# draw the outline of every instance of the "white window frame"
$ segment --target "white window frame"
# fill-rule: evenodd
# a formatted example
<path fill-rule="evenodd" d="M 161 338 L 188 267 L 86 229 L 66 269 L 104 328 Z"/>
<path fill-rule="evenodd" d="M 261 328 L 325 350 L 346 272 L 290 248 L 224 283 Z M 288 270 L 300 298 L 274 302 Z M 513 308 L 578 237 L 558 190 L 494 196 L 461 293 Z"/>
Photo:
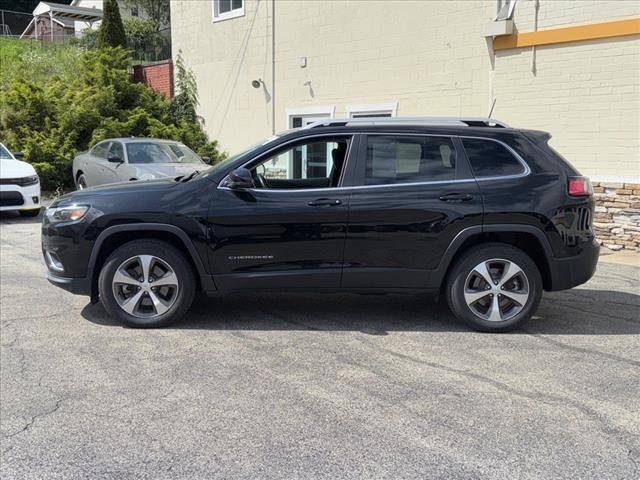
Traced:
<path fill-rule="evenodd" d="M 218 22 L 240 17 L 245 15 L 245 4 L 246 0 L 242 0 L 242 7 L 234 9 L 224 13 L 219 13 L 219 4 L 220 0 L 212 0 L 212 18 L 213 22 Z"/>
<path fill-rule="evenodd" d="M 285 109 L 286 117 L 285 124 L 287 129 L 292 129 L 292 118 L 300 116 L 302 117 L 309 116 L 322 116 L 331 119 L 335 118 L 335 105 L 326 105 L 324 106 L 313 106 L 309 107 L 287 108 Z M 287 169 L 292 169 L 293 167 L 291 160 Z M 302 178 L 306 178 L 306 175 Z"/>
<path fill-rule="evenodd" d="M 397 112 L 398 102 L 362 104 L 349 104 L 346 106 L 347 118 L 354 118 L 353 115 L 366 114 L 383 114 L 390 113 L 392 118 L 397 116 Z"/>
<path fill-rule="evenodd" d="M 324 115 L 331 119 L 335 118 L 335 105 L 327 105 L 325 106 L 302 107 L 298 108 L 286 108 L 285 110 L 286 116 L 285 123 L 287 130 L 292 128 L 291 118 L 295 116 L 320 115 Z"/>

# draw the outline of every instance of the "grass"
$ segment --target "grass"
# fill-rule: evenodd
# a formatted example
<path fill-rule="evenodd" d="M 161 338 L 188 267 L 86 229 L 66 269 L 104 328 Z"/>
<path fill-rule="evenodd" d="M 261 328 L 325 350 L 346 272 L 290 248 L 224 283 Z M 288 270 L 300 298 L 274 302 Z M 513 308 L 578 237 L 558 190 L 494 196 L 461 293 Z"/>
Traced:
<path fill-rule="evenodd" d="M 16 78 L 28 78 L 36 81 L 45 80 L 53 76 L 58 76 L 63 79 L 71 79 L 75 72 L 78 59 L 83 50 L 78 45 L 55 43 L 49 43 L 31 39 L 24 39 L 0 37 L 0 90 L 4 89 Z"/>

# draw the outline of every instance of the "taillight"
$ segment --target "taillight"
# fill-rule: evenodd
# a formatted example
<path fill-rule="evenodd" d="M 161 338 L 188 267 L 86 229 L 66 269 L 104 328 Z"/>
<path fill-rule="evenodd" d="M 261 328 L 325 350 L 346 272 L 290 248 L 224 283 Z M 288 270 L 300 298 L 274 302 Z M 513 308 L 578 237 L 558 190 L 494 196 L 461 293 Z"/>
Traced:
<path fill-rule="evenodd" d="M 589 196 L 593 194 L 593 191 L 590 179 L 588 177 L 579 176 L 575 177 L 569 177 L 568 182 L 568 194 L 571 196 Z"/>

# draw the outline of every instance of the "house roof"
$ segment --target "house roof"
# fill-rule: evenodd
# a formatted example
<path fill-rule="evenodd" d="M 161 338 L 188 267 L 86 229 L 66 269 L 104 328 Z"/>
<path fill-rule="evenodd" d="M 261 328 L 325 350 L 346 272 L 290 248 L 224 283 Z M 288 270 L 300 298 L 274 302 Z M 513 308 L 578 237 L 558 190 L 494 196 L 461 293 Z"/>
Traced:
<path fill-rule="evenodd" d="M 33 11 L 33 16 L 50 15 L 59 19 L 68 19 L 74 21 L 94 22 L 102 19 L 103 14 L 102 10 L 92 8 L 80 7 L 49 2 L 40 2 Z"/>

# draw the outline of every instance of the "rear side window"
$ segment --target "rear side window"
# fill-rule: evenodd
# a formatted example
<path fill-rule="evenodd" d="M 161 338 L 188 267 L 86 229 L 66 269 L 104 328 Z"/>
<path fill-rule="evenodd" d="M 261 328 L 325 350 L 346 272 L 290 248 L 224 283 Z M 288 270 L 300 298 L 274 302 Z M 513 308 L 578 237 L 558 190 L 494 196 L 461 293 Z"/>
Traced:
<path fill-rule="evenodd" d="M 451 138 L 445 137 L 393 136 L 367 136 L 365 185 L 395 184 L 435 181 L 446 181 L 456 179 L 456 158 L 455 149 Z"/>
<path fill-rule="evenodd" d="M 524 167 L 514 156 L 510 151 L 501 144 L 490 140 L 462 138 L 463 144 L 474 174 L 477 177 L 488 177 L 514 175 L 520 174 L 524 172 Z"/>
<path fill-rule="evenodd" d="M 110 142 L 103 142 L 98 144 L 92 149 L 91 154 L 98 157 L 103 158 L 107 158 L 107 153 Z"/>

